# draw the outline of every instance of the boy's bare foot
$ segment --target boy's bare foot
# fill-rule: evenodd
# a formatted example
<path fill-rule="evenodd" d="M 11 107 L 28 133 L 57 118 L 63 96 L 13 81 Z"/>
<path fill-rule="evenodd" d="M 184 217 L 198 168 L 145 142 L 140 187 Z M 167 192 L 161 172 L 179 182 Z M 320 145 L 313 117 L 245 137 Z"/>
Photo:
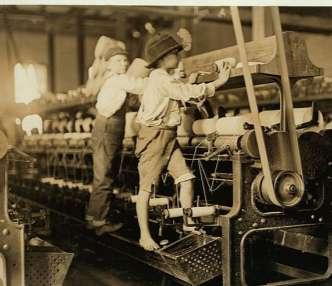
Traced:
<path fill-rule="evenodd" d="M 147 251 L 153 251 L 159 248 L 159 245 L 150 237 L 144 237 L 142 236 L 139 241 L 140 246 L 141 246 Z"/>

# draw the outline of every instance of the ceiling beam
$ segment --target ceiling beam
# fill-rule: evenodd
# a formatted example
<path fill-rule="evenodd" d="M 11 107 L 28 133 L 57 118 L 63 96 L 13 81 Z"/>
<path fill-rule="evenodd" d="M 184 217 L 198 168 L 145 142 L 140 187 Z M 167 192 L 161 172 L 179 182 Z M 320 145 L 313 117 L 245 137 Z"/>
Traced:
<path fill-rule="evenodd" d="M 111 32 L 114 24 L 116 23 L 116 18 L 120 16 L 127 17 L 148 17 L 153 20 L 162 17 L 173 19 L 185 18 L 188 19 L 195 19 L 199 18 L 200 21 L 228 23 L 231 23 L 231 18 L 228 12 L 220 16 L 217 11 L 223 8 L 227 11 L 227 7 L 207 7 L 209 8 L 199 7 L 197 11 L 212 11 L 209 13 L 200 15 L 196 13 L 194 7 L 185 7 L 178 9 L 183 7 L 167 7 L 143 6 L 99 6 L 73 6 L 64 13 L 55 12 L 54 10 L 48 11 L 47 6 L 39 6 L 38 11 L 28 10 L 21 10 L 14 6 L 4 6 L 0 8 L 0 20 L 5 13 L 9 21 L 13 28 L 35 31 L 43 31 L 47 25 L 43 24 L 50 20 L 54 21 L 52 27 L 55 32 L 64 33 L 76 33 L 75 29 L 76 25 L 72 15 L 73 13 L 82 20 L 82 25 L 85 26 L 85 22 L 90 22 L 85 29 L 86 34 L 99 34 L 103 28 L 102 33 Z M 326 17 L 313 16 L 292 14 L 283 12 L 281 15 L 284 30 L 330 34 L 332 33 L 332 18 Z M 240 10 L 243 25 L 251 25 L 252 21 L 252 15 L 250 7 L 241 7 Z M 93 30 L 93 26 L 98 27 Z"/>
<path fill-rule="evenodd" d="M 8 24 L 13 31 L 22 31 L 40 33 L 46 33 L 51 30 L 55 33 L 66 34 L 74 34 L 78 33 L 77 28 L 76 21 L 77 17 L 66 17 L 64 18 L 47 15 L 48 16 L 31 14 L 27 15 L 19 14 L 13 14 L 1 13 L 0 9 L 0 30 L 5 29 L 4 22 L 4 16 L 6 15 L 7 20 Z M 106 34 L 111 35 L 115 33 L 113 26 L 117 21 L 111 19 L 105 20 L 91 19 L 88 17 L 78 17 L 81 19 L 84 32 L 85 35 L 99 35 L 102 33 Z"/>
<path fill-rule="evenodd" d="M 218 16 L 218 10 L 223 8 L 227 11 L 229 7 L 219 7 L 212 13 L 200 16 L 195 14 L 193 7 L 189 7 L 187 11 L 175 9 L 178 7 L 173 7 L 174 9 L 158 7 L 138 6 L 112 6 L 112 10 L 117 10 L 129 12 L 130 11 L 134 11 L 141 14 L 154 15 L 166 16 L 174 18 L 184 17 L 187 18 L 195 18 L 200 17 L 200 21 L 222 22 L 231 23 L 231 14 L 226 12 L 223 16 Z M 332 18 L 326 17 L 313 16 L 293 14 L 283 12 L 281 15 L 282 24 L 285 29 L 300 31 L 327 33 L 332 33 Z M 240 10 L 241 22 L 245 25 L 251 25 L 252 21 L 252 16 L 251 7 L 241 7 Z M 201 10 L 208 9 L 200 7 Z M 103 9 L 100 6 L 99 9 Z"/>

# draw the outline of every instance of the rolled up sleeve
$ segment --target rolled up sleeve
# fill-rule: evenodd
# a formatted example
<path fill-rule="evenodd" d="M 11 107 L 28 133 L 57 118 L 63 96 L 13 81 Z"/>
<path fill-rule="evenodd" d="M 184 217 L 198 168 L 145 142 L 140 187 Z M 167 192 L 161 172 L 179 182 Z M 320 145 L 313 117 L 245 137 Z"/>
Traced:
<path fill-rule="evenodd" d="M 143 94 L 143 93 L 148 81 L 148 78 L 139 78 L 131 77 L 127 75 L 123 74 L 118 77 L 117 83 L 122 90 L 123 88 L 126 92 L 136 94 L 138 95 Z"/>
<path fill-rule="evenodd" d="M 166 93 L 170 96 L 169 97 L 175 100 L 188 101 L 192 99 L 195 99 L 207 96 L 209 97 L 214 95 L 215 91 L 214 86 L 211 84 L 206 84 L 204 83 L 196 85 L 195 84 L 183 83 L 179 81 L 175 80 L 166 80 L 161 83 L 168 92 Z"/>

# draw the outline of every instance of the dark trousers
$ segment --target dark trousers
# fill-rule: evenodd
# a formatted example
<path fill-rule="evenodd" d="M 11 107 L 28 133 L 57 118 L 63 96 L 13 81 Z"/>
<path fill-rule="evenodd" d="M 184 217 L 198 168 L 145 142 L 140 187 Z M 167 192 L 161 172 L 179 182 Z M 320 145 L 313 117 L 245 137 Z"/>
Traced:
<path fill-rule="evenodd" d="M 124 128 L 125 120 L 124 113 L 118 111 L 118 113 L 108 118 L 97 114 L 92 135 L 93 161 L 93 172 L 94 176 L 93 183 L 93 190 L 91 194 L 87 214 L 87 216 L 93 217 L 94 220 L 101 220 L 105 219 L 108 213 L 110 204 L 109 197 L 114 182 L 114 178 L 117 172 L 114 169 L 114 158 L 121 148 L 124 134 Z"/>

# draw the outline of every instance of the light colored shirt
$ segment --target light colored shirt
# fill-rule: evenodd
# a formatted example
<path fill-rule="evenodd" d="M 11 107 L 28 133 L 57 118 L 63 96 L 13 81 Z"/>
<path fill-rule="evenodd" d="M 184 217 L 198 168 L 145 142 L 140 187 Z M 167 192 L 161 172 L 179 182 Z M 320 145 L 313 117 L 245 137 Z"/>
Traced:
<path fill-rule="evenodd" d="M 139 95 L 143 93 L 145 87 L 148 79 L 130 77 L 125 74 L 118 75 L 114 74 L 109 76 L 98 93 L 96 107 L 98 113 L 106 117 L 109 117 L 116 113 L 119 109 L 120 110 L 125 102 L 127 96 L 127 92 Z"/>
<path fill-rule="evenodd" d="M 204 96 L 212 96 L 215 92 L 214 84 L 204 84 L 204 83 L 196 85 L 181 82 L 162 69 L 155 69 L 150 74 L 148 83 L 144 91 L 139 111 L 137 117 L 137 122 L 147 126 L 162 126 L 173 127 L 179 125 L 181 122 L 181 118 L 179 105 L 179 101 L 187 102 L 193 99 L 198 99 Z"/>

